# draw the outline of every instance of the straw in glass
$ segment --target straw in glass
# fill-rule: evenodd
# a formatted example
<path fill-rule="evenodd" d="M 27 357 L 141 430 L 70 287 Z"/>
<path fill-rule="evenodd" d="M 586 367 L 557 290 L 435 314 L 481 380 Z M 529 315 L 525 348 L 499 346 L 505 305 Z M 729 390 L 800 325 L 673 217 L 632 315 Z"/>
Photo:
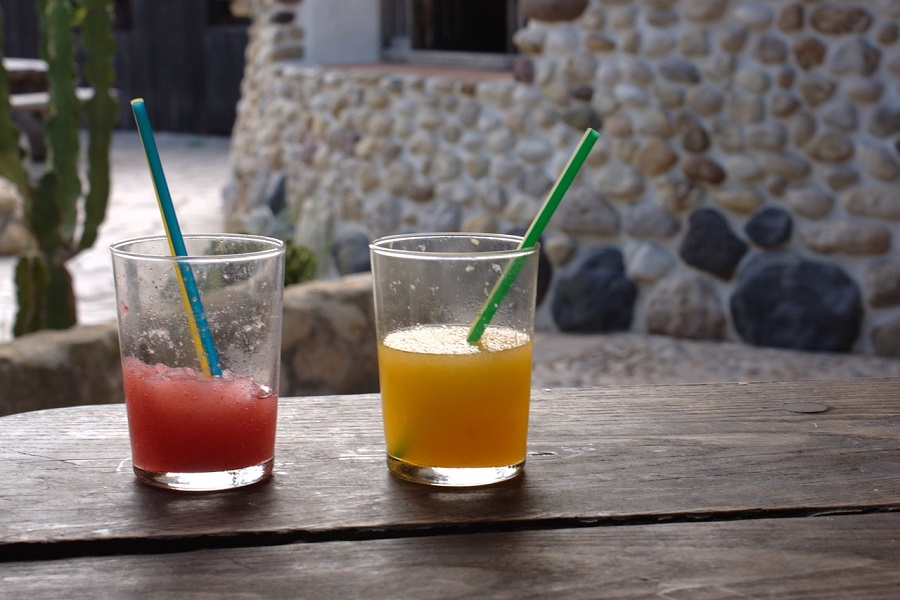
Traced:
<path fill-rule="evenodd" d="M 588 127 L 563 171 L 551 190 L 547 198 L 526 232 L 518 248 L 530 248 L 537 243 L 557 207 L 576 176 L 593 146 L 599 137 L 599 132 Z M 528 256 L 522 256 L 510 262 L 480 310 L 467 335 L 468 344 L 477 344 L 494 315 L 514 282 Z"/>
<path fill-rule="evenodd" d="M 142 144 L 147 158 L 151 176 L 171 253 L 176 257 L 187 257 L 188 255 L 169 191 L 143 99 L 138 98 L 131 101 L 133 111 Z M 221 376 L 221 369 L 217 351 L 213 342 L 194 276 L 189 264 L 178 261 L 178 275 L 182 297 L 188 315 L 193 340 L 202 372 L 207 376 Z"/>

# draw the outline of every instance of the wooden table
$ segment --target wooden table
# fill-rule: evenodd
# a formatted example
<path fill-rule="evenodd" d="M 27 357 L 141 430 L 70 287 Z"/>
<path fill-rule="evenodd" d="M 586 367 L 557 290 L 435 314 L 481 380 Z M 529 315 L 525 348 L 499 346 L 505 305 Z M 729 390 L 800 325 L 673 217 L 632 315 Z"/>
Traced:
<path fill-rule="evenodd" d="M 0 418 L 0 598 L 238 597 L 243 598 L 525 598 L 900 598 L 900 378 L 790 383 L 743 383 L 534 390 L 528 462 L 524 477 L 495 487 L 456 490 L 424 487 L 396 480 L 385 471 L 378 395 L 289 398 L 281 400 L 275 476 L 270 482 L 238 491 L 204 494 L 173 493 L 137 484 L 131 472 L 124 406 L 89 406 L 27 413 Z"/>

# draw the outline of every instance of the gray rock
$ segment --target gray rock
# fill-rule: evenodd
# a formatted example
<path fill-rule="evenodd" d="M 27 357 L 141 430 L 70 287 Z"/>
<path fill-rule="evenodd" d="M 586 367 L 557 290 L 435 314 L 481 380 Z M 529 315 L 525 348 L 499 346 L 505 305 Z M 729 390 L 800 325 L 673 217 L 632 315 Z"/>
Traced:
<path fill-rule="evenodd" d="M 807 260 L 792 252 L 773 252 L 757 255 L 743 268 L 730 302 L 732 317 L 736 329 L 743 340 L 753 345 L 821 352 L 849 352 L 860 331 L 863 311 L 860 292 L 851 278 L 838 266 L 821 262 Z"/>
<path fill-rule="evenodd" d="M 561 332 L 602 333 L 628 330 L 631 325 L 637 293 L 636 285 L 626 276 L 622 254 L 618 249 L 611 247 L 593 249 L 575 262 L 571 263 L 564 272 L 560 273 L 551 305 L 552 318 Z"/>
<path fill-rule="evenodd" d="M 641 239 L 658 239 L 662 240 L 670 238 L 680 229 L 680 223 L 678 219 L 658 206 L 650 203 L 642 203 L 629 208 L 624 218 L 624 232 L 633 237 Z"/>
<path fill-rule="evenodd" d="M 817 185 L 809 184 L 789 187 L 786 193 L 786 200 L 791 209 L 801 216 L 811 219 L 820 219 L 830 214 L 835 204 L 835 199 L 833 195 L 821 189 Z"/>
<path fill-rule="evenodd" d="M 869 302 L 872 306 L 879 307 L 895 306 L 900 305 L 900 259 L 890 258 L 871 262 L 866 270 L 866 286 L 868 290 Z"/>
<path fill-rule="evenodd" d="M 669 58 L 661 61 L 658 66 L 659 71 L 661 76 L 666 79 L 675 82 L 689 85 L 699 83 L 702 78 L 700 72 L 694 64 L 688 60 L 677 58 Z"/>
<path fill-rule="evenodd" d="M 863 38 L 856 38 L 839 45 L 829 63 L 829 67 L 832 73 L 839 76 L 851 75 L 870 76 L 878 69 L 881 58 L 881 51 L 875 46 Z"/>
<path fill-rule="evenodd" d="M 715 115 L 720 112 L 724 104 L 724 96 L 720 90 L 715 86 L 707 84 L 699 84 L 701 85 L 691 87 L 687 92 L 685 101 L 687 106 L 699 115 L 707 117 Z"/>
<path fill-rule="evenodd" d="M 754 55 L 758 61 L 764 64 L 776 65 L 784 63 L 788 55 L 789 48 L 786 41 L 776 34 L 770 33 L 763 33 L 758 40 L 754 51 Z"/>
<path fill-rule="evenodd" d="M 686 151 L 693 153 L 703 153 L 709 148 L 710 142 L 710 137 L 700 120 L 695 118 L 688 112 L 684 111 L 679 113 L 676 122 L 676 127 L 680 134 L 680 138 L 682 146 Z"/>
<path fill-rule="evenodd" d="M 604 195 L 614 199 L 631 200 L 636 198 L 642 193 L 644 188 L 643 179 L 633 166 L 616 163 L 608 163 L 599 169 L 594 178 L 594 185 Z"/>
<path fill-rule="evenodd" d="M 742 51 L 749 37 L 749 30 L 745 27 L 738 24 L 726 22 L 722 24 L 719 35 L 720 45 L 725 52 L 737 53 Z"/>
<path fill-rule="evenodd" d="M 860 173 L 854 168 L 847 165 L 837 165 L 826 171 L 824 175 L 824 179 L 828 186 L 834 191 L 842 191 L 858 183 L 860 179 Z"/>
<path fill-rule="evenodd" d="M 869 121 L 868 130 L 871 134 L 877 137 L 882 138 L 888 137 L 900 132 L 900 103 L 895 102 L 883 104 L 875 108 Z"/>
<path fill-rule="evenodd" d="M 855 152 L 855 145 L 852 138 L 843 133 L 835 131 L 825 131 L 815 136 L 808 144 L 806 149 L 809 156 L 814 159 L 822 162 L 831 163 L 836 163 L 845 161 L 853 157 Z"/>
<path fill-rule="evenodd" d="M 900 220 L 900 197 L 895 186 L 890 186 L 882 184 L 875 184 L 861 186 L 850 191 L 844 198 L 844 207 L 850 214 L 884 220 L 896 221 Z"/>
<path fill-rule="evenodd" d="M 721 0 L 684 0 L 679 6 L 685 18 L 690 21 L 704 23 L 715 21 L 722 17 L 725 12 L 728 3 Z"/>
<path fill-rule="evenodd" d="M 756 211 L 766 200 L 761 193 L 752 187 L 736 187 L 734 188 L 713 190 L 710 195 L 714 203 L 719 206 L 739 214 L 750 214 Z"/>
<path fill-rule="evenodd" d="M 753 154 L 748 154 L 729 156 L 726 162 L 726 171 L 731 179 L 747 183 L 751 183 L 760 180 L 764 176 L 764 172 L 761 161 L 755 153 Z"/>
<path fill-rule="evenodd" d="M 635 167 L 641 172 L 647 175 L 653 176 L 662 174 L 675 164 L 678 159 L 678 155 L 662 140 L 658 138 L 652 138 L 639 149 L 634 158 Z"/>
<path fill-rule="evenodd" d="M 646 326 L 649 333 L 689 339 L 723 339 L 726 323 L 726 316 L 716 291 L 709 282 L 698 277 L 676 277 L 662 281 L 653 288 L 646 301 Z"/>
<path fill-rule="evenodd" d="M 667 211 L 674 214 L 680 214 L 691 211 L 700 206 L 706 197 L 703 189 L 682 176 L 670 172 L 665 176 L 657 178 L 654 183 L 655 187 L 655 192 L 654 196 L 658 204 Z"/>
<path fill-rule="evenodd" d="M 794 43 L 793 48 L 793 53 L 798 65 L 804 70 L 808 71 L 824 63 L 825 57 L 827 52 L 827 48 L 825 44 L 817 38 L 805 38 Z"/>
<path fill-rule="evenodd" d="M 758 246 L 767 249 L 772 249 L 787 243 L 790 239 L 793 227 L 793 218 L 789 212 L 778 207 L 767 207 L 755 214 L 745 225 L 745 231 L 750 239 Z"/>
<path fill-rule="evenodd" d="M 626 257 L 627 273 L 629 278 L 639 283 L 652 283 L 658 281 L 674 268 L 677 260 L 667 249 L 656 243 L 640 241 L 626 246 Z"/>
<path fill-rule="evenodd" d="M 849 99 L 857 103 L 869 104 L 876 102 L 883 96 L 885 89 L 885 85 L 882 81 L 871 78 L 864 78 L 857 81 L 849 82 L 845 85 L 844 93 Z"/>
<path fill-rule="evenodd" d="M 811 250 L 823 254 L 841 254 L 849 256 L 876 256 L 886 254 L 891 249 L 891 231 L 885 227 L 877 224 L 838 221 L 817 223 L 806 229 L 801 234 L 801 239 Z"/>
<path fill-rule="evenodd" d="M 97 403 L 119 403 L 124 401 L 117 329 L 115 322 L 108 324 L 80 327 L 65 331 L 42 331 L 17 338 L 14 342 L 0 345 L 0 390 L 16 392 L 2 394 L 0 416 L 27 411 Z"/>
<path fill-rule="evenodd" d="M 887 357 L 900 358 L 900 319 L 896 319 L 878 327 L 873 331 L 872 340 L 874 348 L 874 353 L 879 356 Z"/>
<path fill-rule="evenodd" d="M 800 101 L 794 93 L 781 91 L 771 95 L 769 107 L 772 115 L 781 118 L 787 117 L 795 113 L 800 108 Z"/>
<path fill-rule="evenodd" d="M 337 235 L 331 249 L 334 264 L 340 276 L 367 272 L 371 269 L 369 246 L 370 240 L 364 232 L 358 231 L 348 231 Z"/>
<path fill-rule="evenodd" d="M 836 35 L 855 33 L 862 33 L 868 30 L 872 23 L 872 15 L 865 8 L 849 5 L 827 4 L 813 8 L 809 20 L 811 25 L 815 30 L 825 34 Z"/>
<path fill-rule="evenodd" d="M 682 172 L 692 181 L 697 183 L 717 185 L 726 180 L 726 174 L 723 168 L 715 161 L 704 156 L 688 156 L 683 161 L 681 165 Z"/>
<path fill-rule="evenodd" d="M 702 208 L 695 211 L 690 218 L 688 230 L 679 249 L 679 254 L 684 262 L 698 269 L 710 273 L 723 280 L 727 280 L 731 278 L 738 264 L 748 249 L 747 244 L 734 234 L 724 217 L 714 209 Z"/>
<path fill-rule="evenodd" d="M 837 89 L 837 84 L 834 80 L 818 74 L 805 74 L 799 79 L 798 88 L 808 104 L 812 107 L 817 107 L 831 99 Z"/>
<path fill-rule="evenodd" d="M 858 113 L 854 105 L 849 102 L 840 100 L 829 105 L 822 111 L 822 121 L 826 124 L 849 133 L 853 131 L 857 128 L 859 120 Z"/>
<path fill-rule="evenodd" d="M 858 162 L 862 170 L 876 178 L 885 181 L 892 181 L 897 180 L 900 175 L 900 164 L 892 151 L 880 144 L 869 142 L 861 142 L 858 147 Z"/>
<path fill-rule="evenodd" d="M 737 6 L 733 12 L 733 17 L 739 22 L 751 29 L 756 30 L 765 30 L 771 25 L 775 17 L 775 12 L 772 7 L 758 2 L 743 2 Z"/>
<path fill-rule="evenodd" d="M 798 31 L 803 28 L 804 20 L 804 7 L 798 3 L 795 3 L 784 6 L 778 16 L 777 26 L 781 30 L 790 33 Z"/>
<path fill-rule="evenodd" d="M 770 151 L 776 152 L 784 149 L 788 140 L 788 133 L 785 127 L 782 123 L 775 121 L 771 121 L 754 125 L 747 128 L 746 139 L 748 148 L 753 150 Z"/>
<path fill-rule="evenodd" d="M 684 31 L 681 35 L 679 42 L 679 48 L 683 56 L 690 58 L 708 56 L 711 50 L 708 30 L 700 28 L 691 28 Z M 666 11 L 670 13 L 675 11 Z"/>
<path fill-rule="evenodd" d="M 617 211 L 594 189 L 584 186 L 574 186 L 567 192 L 565 201 L 561 203 L 554 216 L 555 225 L 562 231 L 571 234 L 589 234 L 602 236 L 613 235 L 619 232 L 620 223 Z"/>

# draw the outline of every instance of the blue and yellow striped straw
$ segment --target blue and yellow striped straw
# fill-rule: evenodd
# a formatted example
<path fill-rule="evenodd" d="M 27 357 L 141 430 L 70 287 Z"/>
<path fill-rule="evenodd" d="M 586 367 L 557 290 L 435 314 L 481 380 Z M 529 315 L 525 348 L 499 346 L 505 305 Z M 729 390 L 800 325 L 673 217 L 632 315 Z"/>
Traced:
<path fill-rule="evenodd" d="M 138 98 L 131 101 L 133 111 L 139 134 L 147 159 L 151 176 L 171 253 L 176 257 L 184 257 L 188 256 L 167 184 L 143 99 Z M 177 271 L 185 310 L 194 317 L 189 320 L 194 343 L 201 369 L 206 376 L 221 376 L 221 369 L 218 355 L 210 331 L 194 277 L 190 265 L 179 261 Z"/>

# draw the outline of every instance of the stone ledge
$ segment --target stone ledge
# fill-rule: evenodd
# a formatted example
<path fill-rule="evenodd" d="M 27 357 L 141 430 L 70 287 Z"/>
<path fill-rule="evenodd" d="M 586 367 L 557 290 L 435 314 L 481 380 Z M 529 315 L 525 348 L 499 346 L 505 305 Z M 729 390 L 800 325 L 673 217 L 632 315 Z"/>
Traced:
<path fill-rule="evenodd" d="M 377 366 L 371 283 L 371 275 L 367 273 L 329 281 L 320 281 L 288 287 L 285 292 L 280 392 L 282 396 L 364 393 L 378 391 Z M 116 323 L 77 327 L 63 331 L 45 331 L 27 335 L 0 346 L 0 416 L 27 411 L 88 404 L 118 403 L 124 401 Z"/>

